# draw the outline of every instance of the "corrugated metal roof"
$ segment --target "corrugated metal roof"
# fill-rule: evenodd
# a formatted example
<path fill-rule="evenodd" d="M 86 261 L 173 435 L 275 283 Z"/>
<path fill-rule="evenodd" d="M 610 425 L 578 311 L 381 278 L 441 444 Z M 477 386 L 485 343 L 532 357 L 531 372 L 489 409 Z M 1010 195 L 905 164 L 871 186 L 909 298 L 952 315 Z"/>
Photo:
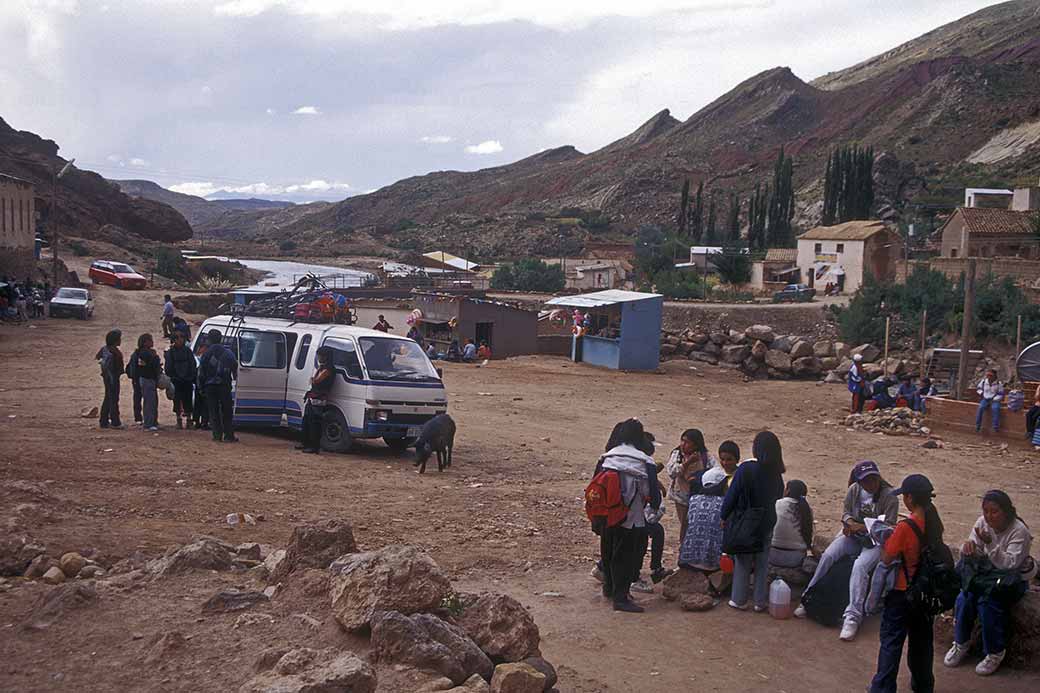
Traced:
<path fill-rule="evenodd" d="M 471 271 L 480 266 L 469 261 L 446 252 L 440 251 L 434 251 L 423 254 L 424 257 L 460 270 L 467 271 Z"/>
<path fill-rule="evenodd" d="M 546 305 L 581 308 L 593 308 L 658 298 L 662 296 L 658 294 L 645 293 L 613 289 L 592 293 L 557 297 L 546 302 Z"/>
<path fill-rule="evenodd" d="M 814 228 L 799 236 L 797 240 L 838 240 L 861 241 L 866 240 L 878 233 L 884 232 L 887 228 L 883 222 L 877 221 L 852 221 L 826 227 L 822 226 Z"/>

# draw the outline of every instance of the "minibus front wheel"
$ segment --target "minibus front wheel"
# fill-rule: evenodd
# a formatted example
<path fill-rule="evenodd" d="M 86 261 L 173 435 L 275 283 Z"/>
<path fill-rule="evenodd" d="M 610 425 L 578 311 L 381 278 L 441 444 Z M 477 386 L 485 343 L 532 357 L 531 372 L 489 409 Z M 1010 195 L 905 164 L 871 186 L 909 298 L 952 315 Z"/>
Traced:
<path fill-rule="evenodd" d="M 345 452 L 349 451 L 353 443 L 346 421 L 341 413 L 335 409 L 328 409 L 325 414 L 323 420 L 321 445 L 324 450 L 332 452 Z"/>

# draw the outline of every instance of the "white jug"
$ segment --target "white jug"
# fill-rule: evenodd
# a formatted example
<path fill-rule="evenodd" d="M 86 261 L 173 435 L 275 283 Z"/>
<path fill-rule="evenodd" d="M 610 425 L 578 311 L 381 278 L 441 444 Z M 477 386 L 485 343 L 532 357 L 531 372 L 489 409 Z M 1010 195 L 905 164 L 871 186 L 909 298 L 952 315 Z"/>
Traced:
<path fill-rule="evenodd" d="M 771 583 L 769 594 L 769 612 L 772 617 L 779 619 L 786 619 L 792 616 L 793 610 L 791 602 L 791 592 L 790 588 L 784 580 L 778 578 Z"/>

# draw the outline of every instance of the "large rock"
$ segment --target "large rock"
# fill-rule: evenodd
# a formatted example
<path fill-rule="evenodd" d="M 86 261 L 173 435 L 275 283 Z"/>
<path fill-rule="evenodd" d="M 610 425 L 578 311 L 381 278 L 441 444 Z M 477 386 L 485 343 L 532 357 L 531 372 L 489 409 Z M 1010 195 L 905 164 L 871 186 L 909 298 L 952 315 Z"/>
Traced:
<path fill-rule="evenodd" d="M 236 546 L 212 537 L 198 537 L 193 542 L 168 552 L 162 557 L 148 562 L 146 569 L 158 577 L 185 573 L 194 570 L 211 570 L 222 571 L 229 570 L 233 567 L 236 554 Z"/>
<path fill-rule="evenodd" d="M 28 579 L 41 579 L 51 568 L 58 568 L 60 571 L 60 561 L 44 554 L 34 557 L 22 576 Z"/>
<path fill-rule="evenodd" d="M 98 600 L 98 595 L 94 584 L 90 582 L 72 582 L 54 588 L 42 596 L 33 608 L 23 625 L 26 629 L 41 630 L 47 628 L 64 618 L 69 611 L 83 608 L 96 604 Z"/>
<path fill-rule="evenodd" d="M 713 341 L 705 344 L 702 348 L 703 352 L 717 358 L 722 352 L 722 348 L 716 343 Z"/>
<path fill-rule="evenodd" d="M 722 360 L 728 363 L 740 363 L 750 356 L 751 352 L 751 348 L 745 345 L 729 345 L 722 348 Z"/>
<path fill-rule="evenodd" d="M 832 370 L 837 369 L 841 362 L 837 357 L 831 356 L 819 358 L 825 370 Z"/>
<path fill-rule="evenodd" d="M 13 577 L 22 575 L 28 568 L 33 559 L 40 555 L 45 553 L 46 548 L 25 535 L 9 534 L 0 538 L 0 577 L 7 576 Z"/>
<path fill-rule="evenodd" d="M 447 690 L 444 693 L 490 693 L 490 687 L 487 681 L 479 675 L 473 675 L 461 685 Z"/>
<path fill-rule="evenodd" d="M 691 352 L 690 359 L 709 363 L 709 364 L 714 365 L 718 363 L 718 359 L 711 354 L 703 351 L 695 351 Z"/>
<path fill-rule="evenodd" d="M 696 333 L 690 336 L 690 341 L 691 341 L 698 345 L 702 345 L 708 342 L 710 338 L 708 334 L 702 333 Z"/>
<path fill-rule="evenodd" d="M 677 350 L 677 345 L 666 343 L 662 343 L 660 346 L 660 354 L 662 357 L 667 356 L 671 356 L 675 354 Z"/>
<path fill-rule="evenodd" d="M 762 325 L 752 325 L 745 329 L 745 336 L 750 340 L 759 340 L 769 344 L 775 339 L 775 334 L 770 326 Z"/>
<path fill-rule="evenodd" d="M 823 365 L 820 359 L 814 356 L 807 356 L 800 358 L 794 359 L 791 364 L 791 368 L 793 375 L 802 377 L 819 375 L 823 370 Z"/>
<path fill-rule="evenodd" d="M 717 345 L 721 346 L 727 344 L 729 338 L 727 334 L 722 332 L 712 332 L 709 336 L 711 342 Z"/>
<path fill-rule="evenodd" d="M 791 359 L 789 355 L 781 351 L 769 349 L 765 357 L 765 362 L 768 367 L 784 373 L 791 371 Z"/>
<path fill-rule="evenodd" d="M 70 552 L 63 555 L 60 560 L 60 567 L 62 571 L 66 576 L 73 577 L 77 576 L 83 567 L 87 565 L 87 560 L 77 552 Z"/>
<path fill-rule="evenodd" d="M 406 614 L 435 610 L 452 591 L 450 582 L 431 558 L 414 546 L 392 545 L 377 551 L 349 554 L 333 562 L 329 569 L 332 575 L 330 585 L 333 615 L 346 630 L 356 631 L 365 629 L 375 613 L 381 611 L 397 611 Z"/>
<path fill-rule="evenodd" d="M 288 651 L 277 663 L 272 670 L 259 674 L 240 688 L 240 693 L 373 693 L 376 688 L 376 676 L 370 665 L 351 652 L 341 652 L 331 649 L 319 651 L 306 648 Z"/>
<path fill-rule="evenodd" d="M 800 340 L 791 346 L 790 355 L 792 360 L 807 357 L 813 356 L 814 352 L 813 345 L 807 341 Z"/>
<path fill-rule="evenodd" d="M 709 582 L 703 571 L 680 568 L 662 582 L 662 595 L 666 600 L 673 601 L 680 599 L 683 595 L 692 594 L 707 594 L 709 590 Z"/>
<path fill-rule="evenodd" d="M 739 331 L 735 330 L 728 330 L 728 337 L 731 344 L 738 345 L 747 344 L 747 338 L 744 332 Z"/>
<path fill-rule="evenodd" d="M 846 376 L 851 369 L 853 364 L 852 358 L 844 357 L 836 368 L 834 369 L 839 375 Z"/>
<path fill-rule="evenodd" d="M 717 605 L 717 601 L 707 594 L 686 594 L 681 597 L 679 601 L 681 610 L 692 612 L 701 612 L 710 610 Z"/>
<path fill-rule="evenodd" d="M 850 352 L 851 350 L 849 345 L 843 342 L 838 341 L 833 344 L 834 355 L 839 358 L 846 358 L 850 356 Z"/>
<path fill-rule="evenodd" d="M 872 363 L 865 363 L 862 364 L 864 376 L 869 380 L 873 381 L 875 379 L 883 375 L 884 371 L 880 364 Z"/>
<path fill-rule="evenodd" d="M 832 370 L 833 371 L 828 372 L 825 378 L 825 382 L 833 384 L 841 383 L 845 383 L 845 378 L 840 374 L 836 371 Z"/>
<path fill-rule="evenodd" d="M 766 343 L 760 340 L 754 343 L 751 352 L 751 357 L 759 361 L 764 361 L 769 349 Z"/>
<path fill-rule="evenodd" d="M 522 662 L 502 664 L 496 667 L 491 682 L 491 693 L 542 693 L 545 687 L 546 676 L 528 664 Z"/>
<path fill-rule="evenodd" d="M 834 344 L 829 340 L 819 340 L 813 346 L 813 351 L 814 355 L 820 358 L 830 357 L 834 356 Z"/>
<path fill-rule="evenodd" d="M 777 336 L 769 346 L 772 349 L 782 351 L 785 353 L 789 353 L 797 340 L 797 338 L 792 336 Z"/>
<path fill-rule="evenodd" d="M 218 591 L 203 604 L 202 609 L 203 613 L 220 613 L 238 611 L 250 608 L 257 604 L 269 601 L 269 597 L 264 593 L 255 591 L 242 591 L 231 589 Z"/>
<path fill-rule="evenodd" d="M 558 675 L 554 666 L 544 659 L 540 657 L 529 657 L 524 660 L 524 662 L 543 674 L 546 678 L 543 690 L 550 691 L 556 684 L 558 680 Z"/>
<path fill-rule="evenodd" d="M 342 556 L 358 551 L 351 524 L 341 520 L 330 519 L 319 523 L 296 526 L 285 550 L 285 557 L 271 570 L 270 581 L 275 582 L 281 581 L 293 571 L 302 567 L 325 569 L 335 560 Z"/>
<path fill-rule="evenodd" d="M 519 661 L 538 653 L 540 641 L 539 629 L 528 611 L 516 600 L 508 595 L 493 593 L 483 593 L 474 597 L 463 598 L 464 609 L 457 620 L 468 636 L 496 663 Z"/>
<path fill-rule="evenodd" d="M 60 567 L 51 567 L 43 573 L 42 580 L 47 583 L 54 585 L 62 583 L 66 581 L 67 577 Z"/>
<path fill-rule="evenodd" d="M 898 376 L 906 372 L 907 366 L 906 361 L 894 356 L 881 361 L 880 364 L 885 374 L 890 375 Z"/>
<path fill-rule="evenodd" d="M 372 658 L 377 661 L 408 665 L 437 672 L 452 680 L 455 685 L 461 684 L 474 674 L 478 674 L 485 678 L 490 678 L 495 665 L 472 639 L 460 628 L 429 614 L 407 616 L 396 611 L 378 612 L 372 619 L 371 634 Z"/>
<path fill-rule="evenodd" d="M 858 354 L 862 356 L 864 362 L 872 362 L 876 360 L 881 353 L 878 348 L 870 344 L 864 344 L 855 348 L 850 351 L 850 357 L 853 357 Z"/>

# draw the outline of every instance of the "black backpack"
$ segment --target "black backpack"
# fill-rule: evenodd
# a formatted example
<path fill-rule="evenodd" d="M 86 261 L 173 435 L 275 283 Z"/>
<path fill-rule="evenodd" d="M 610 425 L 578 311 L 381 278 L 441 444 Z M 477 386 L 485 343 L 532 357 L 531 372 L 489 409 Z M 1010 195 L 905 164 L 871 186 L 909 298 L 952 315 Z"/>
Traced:
<path fill-rule="evenodd" d="M 802 595 L 801 602 L 809 618 L 823 625 L 833 627 L 842 623 L 845 610 L 850 601 L 849 584 L 856 557 L 846 555 L 833 563 L 829 571 Z"/>
<path fill-rule="evenodd" d="M 924 534 L 914 522 L 907 520 L 902 520 L 910 526 L 916 535 L 922 548 L 916 573 L 910 579 L 904 556 L 903 569 L 908 581 L 907 600 L 912 606 L 933 617 L 953 608 L 961 589 L 961 579 L 955 568 L 953 557 L 949 547 L 944 544 L 929 547 Z"/>

